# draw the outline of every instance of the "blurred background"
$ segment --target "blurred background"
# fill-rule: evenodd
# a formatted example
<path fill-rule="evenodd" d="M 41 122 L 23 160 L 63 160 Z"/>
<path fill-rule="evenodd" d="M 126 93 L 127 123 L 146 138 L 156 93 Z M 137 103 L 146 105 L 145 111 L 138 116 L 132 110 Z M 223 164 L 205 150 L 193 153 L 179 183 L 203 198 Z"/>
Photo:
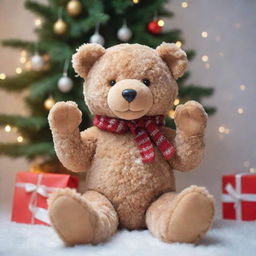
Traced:
<path fill-rule="evenodd" d="M 216 113 L 210 116 L 206 136 L 206 151 L 204 160 L 200 167 L 190 173 L 176 173 L 178 190 L 193 184 L 205 186 L 216 197 L 217 218 L 220 213 L 221 178 L 223 174 L 256 168 L 256 148 L 254 142 L 256 134 L 255 124 L 256 94 L 255 77 L 256 57 L 254 52 L 256 37 L 256 18 L 255 14 L 256 8 L 256 0 L 217 0 L 213 1 L 207 0 L 194 0 L 186 1 L 175 0 L 165 3 L 164 8 L 174 13 L 174 17 L 168 18 L 155 13 L 150 20 L 164 20 L 164 26 L 160 28 L 164 31 L 179 29 L 183 32 L 180 40 L 174 41 L 186 50 L 193 49 L 196 54 L 189 66 L 190 75 L 185 83 L 195 85 L 199 85 L 203 88 L 214 88 L 214 94 L 209 97 L 202 99 L 202 103 L 217 109 Z M 39 38 L 34 32 L 35 26 L 37 30 L 41 25 L 38 16 L 25 9 L 23 0 L 1 0 L 0 5 L 0 40 L 12 38 L 35 41 Z M 0 204 L 1 210 L 10 211 L 16 171 L 28 171 L 32 164 L 23 157 L 11 158 L 2 153 L 0 157 Z M 22 75 L 23 70 L 21 66 L 22 57 L 26 57 L 21 49 L 14 49 L 0 46 L 0 77 L 2 81 L 13 75 Z M 0 114 L 27 115 L 31 110 L 26 107 L 24 99 L 30 93 L 26 90 L 10 92 L 0 89 Z M 24 138 L 15 127 L 2 118 L 0 125 L 0 143 L 23 143 Z M 157 37 L 156 27 L 148 27 L 149 33 Z M 146 8 L 144 13 L 140 3 L 136 3 L 141 11 L 141 19 L 146 17 Z M 122 38 L 130 37 L 126 30 Z M 135 38 L 137 32 L 130 26 Z M 64 84 L 64 90 L 71 84 Z M 109 42 L 105 35 L 106 47 Z M 48 1 L 35 1 L 42 4 Z M 65 98 L 69 99 L 69 94 L 65 94 Z M 31 45 L 27 48 L 32 52 Z M 93 40 L 102 40 L 99 37 Z M 173 114 L 170 110 L 170 119 Z M 153 3 L 157 1 L 145 1 Z M 40 53 L 40 41 L 38 45 Z M 37 59 L 36 65 L 40 64 Z M 12 86 L 11 82 L 7 85 Z"/>

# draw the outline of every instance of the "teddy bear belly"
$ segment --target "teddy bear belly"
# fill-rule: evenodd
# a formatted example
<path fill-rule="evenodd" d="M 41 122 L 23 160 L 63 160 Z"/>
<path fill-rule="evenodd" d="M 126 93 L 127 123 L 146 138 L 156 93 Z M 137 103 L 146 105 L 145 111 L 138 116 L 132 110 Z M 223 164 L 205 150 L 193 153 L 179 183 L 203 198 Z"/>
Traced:
<path fill-rule="evenodd" d="M 110 157 L 106 156 L 101 158 L 95 158 L 90 169 L 88 172 L 86 180 L 86 190 L 95 190 L 105 195 L 112 203 L 118 214 L 120 226 L 130 229 L 139 229 L 145 227 L 145 213 L 150 204 L 160 195 L 165 192 L 175 190 L 174 179 L 173 173 L 169 165 L 157 152 L 155 162 L 151 164 L 143 164 L 139 155 L 138 156 L 138 151 L 131 148 L 121 154 Z M 131 155 L 134 151 L 135 155 Z"/>

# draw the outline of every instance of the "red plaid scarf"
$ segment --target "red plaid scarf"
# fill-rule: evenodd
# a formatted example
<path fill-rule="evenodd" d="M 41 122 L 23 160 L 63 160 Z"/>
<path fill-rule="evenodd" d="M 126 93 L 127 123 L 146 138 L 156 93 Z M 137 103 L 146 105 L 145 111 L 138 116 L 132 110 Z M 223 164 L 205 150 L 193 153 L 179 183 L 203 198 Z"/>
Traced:
<path fill-rule="evenodd" d="M 104 116 L 96 115 L 94 118 L 93 123 L 95 126 L 103 130 L 119 134 L 123 134 L 130 130 L 135 137 L 134 139 L 140 151 L 141 156 L 143 162 L 148 163 L 153 162 L 155 158 L 155 154 L 152 142 L 153 141 L 156 145 L 166 160 L 168 160 L 172 157 L 175 152 L 175 148 L 160 131 L 158 127 L 164 126 L 164 116 L 160 115 L 156 116 L 149 116 L 143 117 L 139 119 L 133 120 L 127 120 L 112 118 Z"/>

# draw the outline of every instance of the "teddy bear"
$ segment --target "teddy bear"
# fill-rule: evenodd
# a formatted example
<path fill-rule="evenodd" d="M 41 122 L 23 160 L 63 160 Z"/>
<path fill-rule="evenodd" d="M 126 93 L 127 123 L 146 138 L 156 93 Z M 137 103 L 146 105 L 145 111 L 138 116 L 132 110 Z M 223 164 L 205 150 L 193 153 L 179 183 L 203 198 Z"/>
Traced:
<path fill-rule="evenodd" d="M 197 243 L 211 226 L 214 214 L 214 199 L 205 188 L 193 185 L 180 192 L 176 192 L 175 185 L 174 170 L 186 172 L 198 166 L 204 154 L 204 133 L 207 123 L 207 115 L 199 102 L 191 101 L 179 105 L 176 109 L 174 119 L 176 126 L 176 131 L 164 126 L 164 116 L 172 107 L 178 92 L 178 86 L 176 80 L 184 74 L 188 60 L 185 52 L 174 44 L 164 42 L 155 49 L 139 44 L 119 44 L 106 49 L 98 44 L 83 44 L 72 57 L 73 67 L 77 74 L 84 79 L 83 89 L 85 101 L 94 118 L 92 127 L 80 132 L 79 127 L 82 115 L 76 104 L 70 101 L 57 103 L 51 108 L 48 119 L 53 138 L 56 153 L 63 166 L 74 172 L 86 172 L 85 193 L 81 194 L 71 189 L 62 189 L 51 194 L 48 203 L 48 213 L 52 226 L 67 246 L 82 244 L 96 244 L 106 241 L 121 228 L 130 230 L 147 228 L 154 236 L 165 242 Z"/>

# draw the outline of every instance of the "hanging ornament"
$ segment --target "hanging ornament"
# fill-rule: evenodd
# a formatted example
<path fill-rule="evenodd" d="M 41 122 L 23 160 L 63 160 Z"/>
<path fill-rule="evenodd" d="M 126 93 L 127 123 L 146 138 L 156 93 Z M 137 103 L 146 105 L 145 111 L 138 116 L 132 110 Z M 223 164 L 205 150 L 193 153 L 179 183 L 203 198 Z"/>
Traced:
<path fill-rule="evenodd" d="M 69 63 L 69 59 L 66 59 L 64 67 L 63 76 L 59 79 L 57 84 L 58 88 L 61 92 L 66 93 L 70 92 L 70 91 L 73 87 L 73 81 L 69 76 L 68 78 L 67 72 Z"/>
<path fill-rule="evenodd" d="M 117 35 L 118 39 L 121 41 L 126 42 L 130 40 L 132 36 L 132 32 L 131 31 L 128 27 L 126 22 L 125 20 L 121 28 L 118 30 Z"/>
<path fill-rule="evenodd" d="M 95 29 L 95 33 L 90 37 L 90 43 L 95 43 L 99 44 L 103 46 L 105 42 L 104 38 L 99 33 L 99 24 L 97 24 Z"/>
<path fill-rule="evenodd" d="M 80 15 L 82 10 L 82 5 L 79 0 L 72 0 L 68 2 L 67 7 L 67 11 L 69 15 L 74 17 Z"/>
<path fill-rule="evenodd" d="M 73 80 L 69 77 L 67 75 L 63 75 L 58 81 L 58 87 L 60 91 L 64 93 L 68 93 L 73 87 Z"/>
<path fill-rule="evenodd" d="M 156 35 L 161 33 L 160 32 L 162 31 L 162 26 L 160 26 L 158 21 L 160 20 L 157 19 L 156 19 L 152 20 L 152 21 L 148 23 L 148 29 L 150 33 L 151 33 Z"/>
<path fill-rule="evenodd" d="M 52 96 L 49 96 L 44 102 L 44 107 L 48 110 L 50 110 L 56 102 L 55 101 Z"/>
<path fill-rule="evenodd" d="M 30 60 L 32 70 L 37 71 L 39 71 L 43 69 L 44 65 L 44 60 L 42 56 L 41 57 L 38 53 L 34 53 L 36 54 L 31 57 L 31 62 Z"/>
<path fill-rule="evenodd" d="M 62 35 L 66 33 L 68 27 L 66 22 L 62 19 L 62 9 L 59 9 L 58 19 L 54 24 L 53 29 L 54 33 L 58 35 Z"/>
<path fill-rule="evenodd" d="M 65 34 L 67 30 L 67 26 L 66 21 L 65 23 L 62 19 L 58 19 L 54 24 L 53 31 L 54 29 L 55 34 L 60 35 L 61 35 Z"/>

